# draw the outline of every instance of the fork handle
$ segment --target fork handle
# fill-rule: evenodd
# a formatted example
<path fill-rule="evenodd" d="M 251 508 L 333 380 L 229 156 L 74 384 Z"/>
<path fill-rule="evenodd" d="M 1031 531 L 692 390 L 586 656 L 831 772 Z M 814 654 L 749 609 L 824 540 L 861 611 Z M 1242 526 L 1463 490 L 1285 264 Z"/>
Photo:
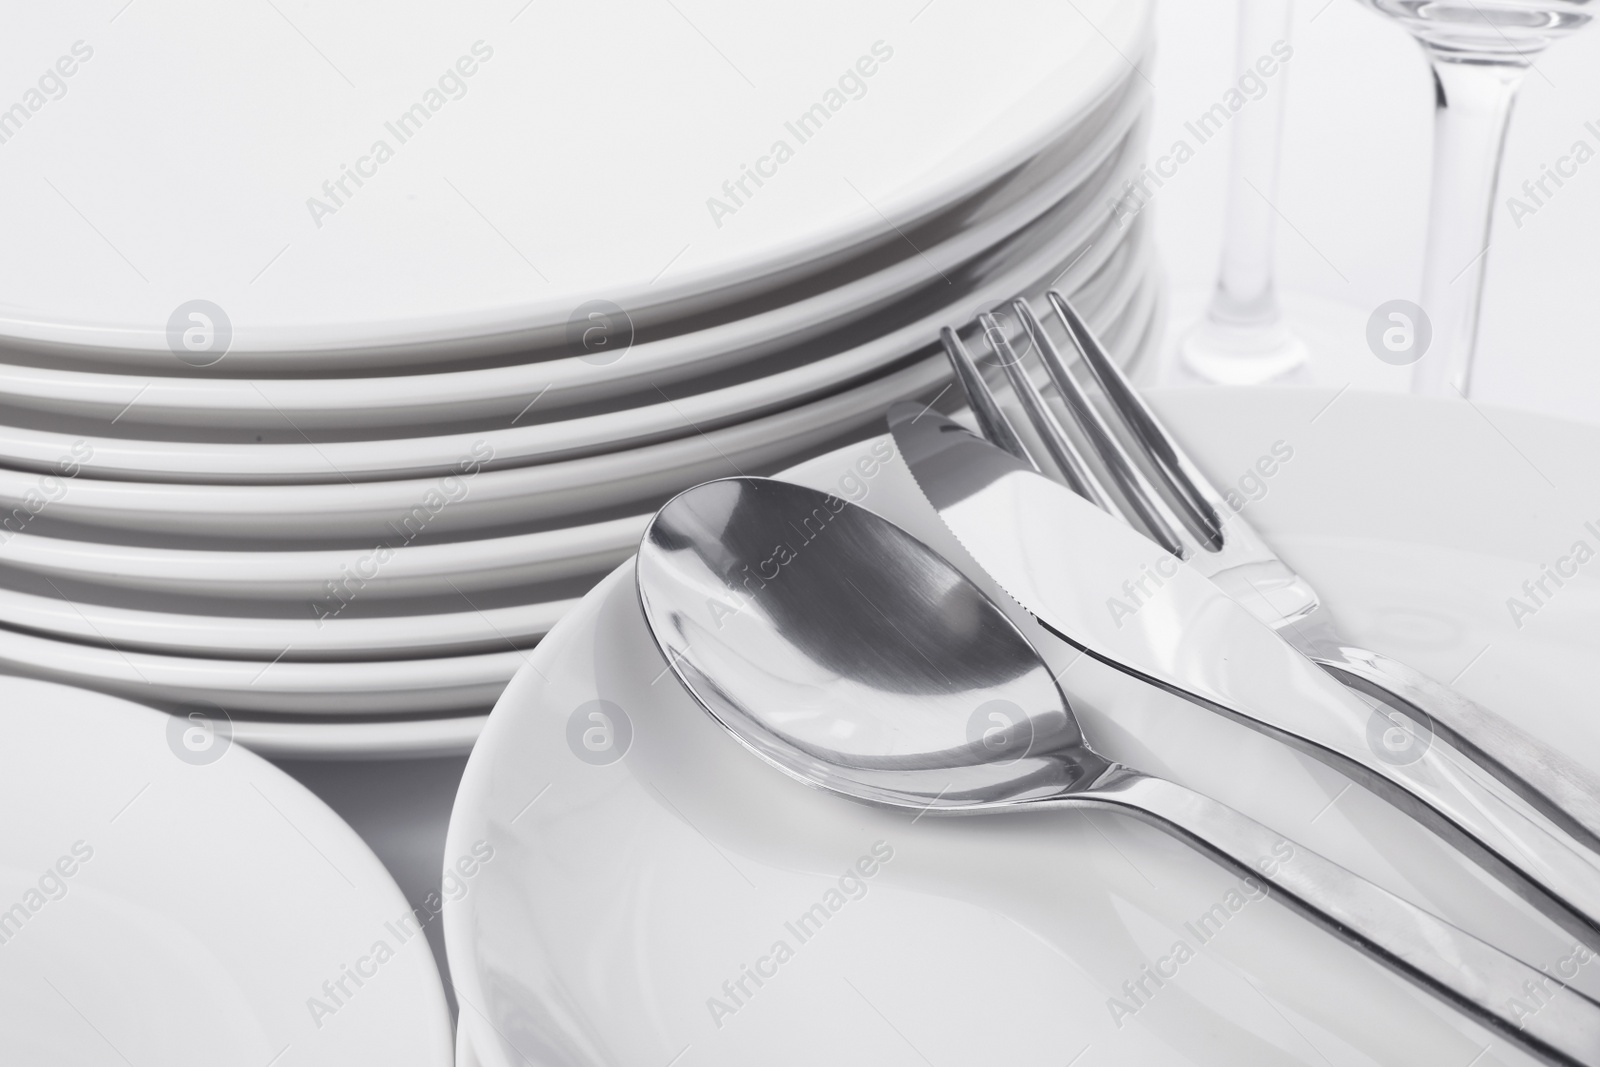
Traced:
<path fill-rule="evenodd" d="M 1274 896 L 1369 956 L 1548 1064 L 1600 1065 L 1600 1004 L 1562 983 L 1558 976 L 1539 971 L 1223 804 L 1183 786 L 1115 764 L 1091 789 L 1071 795 L 1065 802 L 1119 810 L 1149 822 L 1246 877 L 1241 901 L 1269 886 Z"/>
<path fill-rule="evenodd" d="M 1380 653 L 1341 644 L 1336 648 L 1316 648 L 1311 658 L 1345 684 L 1381 699 L 1397 698 L 1408 710 L 1420 713 L 1424 723 L 1589 850 L 1600 856 L 1600 781 L 1589 770 L 1450 687 Z"/>

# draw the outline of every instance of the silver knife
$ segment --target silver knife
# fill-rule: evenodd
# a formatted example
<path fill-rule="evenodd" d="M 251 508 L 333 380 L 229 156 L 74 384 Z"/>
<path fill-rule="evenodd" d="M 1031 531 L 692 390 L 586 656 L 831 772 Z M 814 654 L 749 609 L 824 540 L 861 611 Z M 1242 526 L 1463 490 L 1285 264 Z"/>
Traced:
<path fill-rule="evenodd" d="M 1376 709 L 1307 659 L 1218 587 L 1126 524 L 937 412 L 901 404 L 890 415 L 896 446 L 927 499 L 973 559 L 1051 633 L 1102 662 L 1291 745 L 1344 773 L 1427 825 L 1581 941 L 1600 948 L 1600 874 L 1586 849 L 1473 762 L 1437 738 L 1413 762 L 1400 763 L 1370 740 Z"/>

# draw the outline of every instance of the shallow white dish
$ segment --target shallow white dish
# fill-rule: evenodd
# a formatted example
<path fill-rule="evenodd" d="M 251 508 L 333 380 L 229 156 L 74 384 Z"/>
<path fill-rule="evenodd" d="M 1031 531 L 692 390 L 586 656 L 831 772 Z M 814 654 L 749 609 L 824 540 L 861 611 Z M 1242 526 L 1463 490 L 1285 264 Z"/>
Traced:
<path fill-rule="evenodd" d="M 844 393 L 733 426 L 637 448 L 528 467 L 482 470 L 487 450 L 463 450 L 460 473 L 431 478 L 285 485 L 226 485 L 135 482 L 93 478 L 90 464 L 68 482 L 68 490 L 39 511 L 48 520 L 64 520 L 96 528 L 199 538 L 214 537 L 308 543 L 338 539 L 375 542 L 393 537 L 392 527 L 415 508 L 427 507 L 430 534 L 453 533 L 559 519 L 629 504 L 728 470 L 729 454 L 751 464 L 770 463 L 864 424 L 895 400 L 929 387 L 945 372 L 932 358 Z M 0 510 L 8 512 L 39 496 L 45 474 L 0 469 Z"/>
<path fill-rule="evenodd" d="M 300 551 L 207 551 L 81 541 L 19 533 L 0 544 L 0 563 L 51 580 L 85 583 L 105 589 L 259 601 L 311 601 L 330 596 L 329 583 L 363 599 L 435 596 L 602 574 L 632 553 L 650 516 L 637 516 L 503 537 L 438 543 L 405 543 L 397 536 L 384 543 L 387 554 L 373 547 L 354 549 L 311 549 Z"/>
<path fill-rule="evenodd" d="M 166 705 L 202 702 L 236 713 L 387 718 L 476 712 L 488 706 L 528 653 L 515 650 L 539 640 L 576 602 L 556 600 L 477 608 L 449 575 L 412 576 L 413 583 L 440 581 L 454 592 L 449 611 L 375 616 L 345 615 L 341 600 L 317 596 L 323 612 L 291 618 L 163 612 L 0 590 L 0 610 L 11 629 L 0 629 L 0 666 L 13 671 Z M 408 727 L 398 724 L 378 738 L 384 750 L 410 743 L 429 750 L 448 750 L 447 738 L 430 725 L 419 725 L 407 743 Z M 288 751 L 312 733 L 274 734 L 275 751 Z M 613 537 L 631 533 L 639 521 L 633 517 L 605 527 Z M 471 740 L 454 721 L 446 734 L 464 752 Z M 339 749 L 358 749 L 359 736 L 328 740 Z M 186 553 L 168 550 L 169 565 L 182 566 Z M 219 553 L 222 558 L 248 557 L 248 553 Z M 508 538 L 513 555 L 519 539 Z M 470 541 L 460 555 L 471 556 Z"/>
<path fill-rule="evenodd" d="M 555 519 L 628 505 L 730 471 L 729 457 L 738 455 L 741 469 L 772 465 L 865 426 L 893 402 L 930 390 L 949 373 L 943 356 L 931 356 L 836 394 L 763 417 L 636 448 L 525 467 L 483 469 L 494 455 L 482 434 L 469 439 L 452 466 L 472 474 L 376 481 L 275 485 L 220 485 L 167 482 L 137 483 L 95 477 L 92 456 L 41 513 L 92 527 L 171 534 L 295 541 L 336 538 L 380 539 L 390 535 L 390 526 L 429 497 L 451 501 L 430 510 L 429 530 L 454 532 Z M 951 308 L 906 331 L 921 346 L 946 323 L 965 321 L 978 307 L 1047 285 L 1060 269 L 1053 258 L 1026 277 L 995 280 L 967 297 L 958 313 Z M 1110 321 L 1094 323 L 1114 349 L 1137 350 L 1154 312 L 1149 278 L 1135 278 L 1107 296 L 1124 302 Z M 9 511 L 41 496 L 41 480 L 51 474 L 0 469 L 0 510 Z M 323 468 L 338 471 L 322 458 Z"/>
<path fill-rule="evenodd" d="M 451 601 L 450 615 L 423 615 L 288 621 L 230 615 L 223 617 L 55 602 L 41 597 L 6 594 L 21 609 L 11 621 L 43 632 L 0 631 L 0 665 L 7 669 L 169 707 L 196 704 L 220 707 L 238 718 L 242 739 L 278 755 L 339 757 L 460 753 L 470 748 L 482 715 L 528 655 L 509 646 L 538 637 L 567 605 L 546 603 L 463 611 Z M 129 591 L 250 598 L 276 582 L 271 601 L 322 597 L 328 584 L 372 561 L 370 549 L 266 553 L 258 568 L 254 553 L 152 549 L 62 540 L 16 534 L 4 546 L 24 571 L 103 586 L 107 605 L 125 603 Z M 642 519 L 637 516 L 564 530 L 467 542 L 404 546 L 380 566 L 359 596 L 463 595 L 514 580 L 598 578 L 638 534 Z M 1153 285 L 1141 286 L 1111 333 L 1125 333 L 1135 362 L 1157 335 Z M 378 541 L 391 544 L 395 531 L 386 525 Z M 326 536 L 326 522 L 310 532 Z"/>
<path fill-rule="evenodd" d="M 965 209 L 935 245 L 906 237 L 906 258 L 806 297 L 706 327 L 638 342 L 619 360 L 578 355 L 531 354 L 528 360 L 507 366 L 385 376 L 239 379 L 200 373 L 174 360 L 166 375 L 101 373 L 48 366 L 0 365 L 0 393 L 14 406 L 105 421 L 230 429 L 260 425 L 280 431 L 287 422 L 300 429 L 397 426 L 405 428 L 468 419 L 513 420 L 537 396 L 539 415 L 576 403 L 588 403 L 714 373 L 808 341 L 901 298 L 1004 242 L 1059 203 L 1058 215 L 1101 202 L 1106 186 L 1122 180 L 1131 129 L 1148 102 L 1141 82 L 1130 74 L 1125 85 L 1065 143 L 1009 179 L 1024 190 L 1001 214 Z M 1025 171 L 1049 164 L 1042 179 Z"/>
<path fill-rule="evenodd" d="M 757 20 L 746 6 L 718 0 L 687 9 L 633 2 L 500 13 L 403 3 L 378 19 L 357 5 L 302 12 L 215 7 L 199 18 L 157 3 L 105 22 L 99 14 L 35 8 L 11 32 L 18 57 L 54 57 L 82 41 L 60 101 L 45 103 L 12 140 L 0 188 L 19 216 L 0 275 L 7 303 L 0 332 L 36 348 L 167 365 L 167 318 L 184 302 L 202 296 L 228 309 L 237 363 L 253 352 L 329 366 L 337 353 L 376 365 L 521 346 L 562 333 L 575 307 L 601 292 L 646 322 L 773 287 L 862 249 L 978 190 L 1064 129 L 1129 73 L 1126 56 L 1142 54 L 1148 4 L 1093 0 L 1066 9 L 1036 0 L 959 2 L 914 18 L 898 5 L 835 1 Z M 771 183 L 719 226 L 706 204 L 774 143 L 810 106 L 836 97 L 838 106 Z M 189 149 L 196 130 L 211 130 L 206 166 L 228 181 L 195 183 Z M 606 41 L 604 64 L 575 42 Z M 91 312 L 76 297 L 86 286 L 100 295 Z M 415 107 L 411 134 L 391 128 Z"/>
<path fill-rule="evenodd" d="M 504 694 L 471 757 L 453 815 L 448 848 L 492 836 L 503 860 L 466 900 L 446 908 L 446 938 L 464 1008 L 459 1047 L 485 1067 L 522 1062 L 637 1064 L 849 1063 L 1316 1064 L 1527 1062 L 1469 1023 L 1160 832 L 1111 816 L 1053 813 L 961 820 L 917 819 L 867 808 L 807 789 L 750 756 L 677 687 L 645 630 L 626 563 L 553 631 Z M 1216 481 L 1248 501 L 1249 517 L 1332 604 L 1354 638 L 1455 684 L 1587 764 L 1600 768 L 1600 722 L 1589 711 L 1597 678 L 1593 644 L 1600 627 L 1600 572 L 1579 574 L 1518 627 L 1506 599 L 1577 539 L 1600 545 L 1600 430 L 1453 403 L 1345 392 L 1211 389 L 1157 394 L 1157 404 Z M 1089 737 L 1103 752 L 1203 790 L 1525 959 L 1555 967 L 1571 944 L 1441 842 L 1339 775 L 1221 717 L 1142 688 L 1056 643 L 1018 612 L 1072 697 Z M 898 460 L 876 461 L 870 443 L 806 463 L 794 478 L 874 507 L 967 566 Z M 598 709 L 627 744 L 596 756 L 581 740 Z M 1282 441 L 1293 453 L 1264 477 L 1256 463 Z M 1575 984 L 1594 995 L 1600 976 L 1581 970 Z M 872 878 L 840 879 L 865 856 Z"/>
<path fill-rule="evenodd" d="M 160 706 L 220 708 L 232 717 L 287 715 L 341 719 L 432 717 L 481 712 L 491 706 L 514 672 L 527 661 L 528 653 L 513 650 L 413 659 L 321 662 L 272 661 L 165 655 L 86 644 L 0 629 L 0 671 L 79 687 Z"/>
<path fill-rule="evenodd" d="M 573 604 L 573 599 L 543 599 L 477 609 L 459 595 L 447 610 L 381 615 L 345 613 L 350 601 L 326 594 L 307 602 L 307 609 L 292 617 L 188 613 L 98 604 L 0 588 L 0 616 L 9 627 L 42 636 L 121 650 L 189 657 L 210 657 L 280 663 L 376 661 L 402 658 L 423 659 L 531 647 Z"/>
<path fill-rule="evenodd" d="M 218 734 L 206 745 L 185 746 L 186 722 L 110 697 L 24 679 L 5 678 L 6 700 L 0 711 L 7 743 L 0 753 L 0 900 L 4 909 L 0 946 L 0 1060 L 8 1064 L 160 1064 L 166 1067 L 209 1067 L 220 1063 L 340 1065 L 362 1062 L 447 1067 L 452 1061 L 451 1022 L 435 962 L 412 910 L 377 857 L 325 804 L 286 774 Z"/>
<path fill-rule="evenodd" d="M 1057 283 L 1091 321 L 1104 326 L 1114 322 L 1132 293 L 1150 272 L 1150 258 L 1143 225 L 1117 229 L 1101 217 L 1084 214 L 1028 233 L 990 255 L 972 279 L 956 271 L 949 294 L 912 321 L 829 354 L 769 375 L 673 399 L 657 391 L 636 406 L 568 419 L 519 421 L 515 411 L 505 419 L 442 435 L 430 426 L 396 439 L 311 441 L 292 413 L 280 410 L 262 385 L 247 383 L 277 420 L 278 427 L 293 426 L 296 440 L 279 443 L 203 442 L 47 431 L 30 427 L 0 425 L 0 461 L 10 468 L 48 472 L 66 456 L 92 449 L 91 467 L 96 478 L 182 483 L 226 484 L 321 483 L 438 476 L 453 469 L 465 455 L 480 456 L 485 469 L 528 465 L 648 445 L 746 421 L 868 382 L 921 348 L 943 326 L 1000 294 L 1026 292 L 1052 276 L 1070 275 Z M 354 402 L 367 388 L 360 381 L 315 382 L 322 394 Z M 521 407 L 536 406 L 538 390 Z M 143 394 L 128 391 L 142 405 Z"/>
<path fill-rule="evenodd" d="M 268 758 L 288 758 L 306 760 L 387 760 L 438 757 L 459 757 L 470 751 L 487 719 L 487 713 L 430 718 L 344 722 L 265 720 L 234 720 L 233 729 L 237 742 Z"/>

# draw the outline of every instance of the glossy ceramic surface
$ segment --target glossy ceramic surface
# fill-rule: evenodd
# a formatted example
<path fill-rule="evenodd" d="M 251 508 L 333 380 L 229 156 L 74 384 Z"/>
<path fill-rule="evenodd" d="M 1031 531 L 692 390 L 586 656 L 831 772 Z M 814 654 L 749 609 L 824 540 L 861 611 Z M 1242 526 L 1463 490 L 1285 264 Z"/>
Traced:
<path fill-rule="evenodd" d="M 421 926 L 438 920 L 427 911 L 416 917 L 387 871 L 356 833 L 304 787 L 206 723 L 179 720 L 110 697 L 8 676 L 0 716 L 7 742 L 0 754 L 0 901 L 0 997 L 0 1059 L 9 1064 L 156 1064 L 203 1067 L 220 1063 L 385 1064 L 445 1067 L 451 1062 L 451 1022 L 439 976 Z"/>
<path fill-rule="evenodd" d="M 735 2 L 680 10 L 632 2 L 571 9 L 391 8 L 380 18 L 356 6 L 313 12 L 219 8 L 202 17 L 162 4 L 114 15 L 41 9 L 13 28 L 14 61 L 48 68 L 50 100 L 14 135 L 4 193 L 21 218 L 0 284 L 7 300 L 0 330 L 21 344 L 119 350 L 125 364 L 169 365 L 166 324 L 181 304 L 200 297 L 227 309 L 236 357 L 265 352 L 328 366 L 353 348 L 369 363 L 444 359 L 560 341 L 576 308 L 599 292 L 646 324 L 773 288 L 895 239 L 895 231 L 952 205 L 1021 163 L 1132 74 L 1126 56 L 1141 54 L 1149 5 L 1096 0 L 1069 9 L 1033 0 L 955 4 L 927 15 L 892 5 L 836 2 L 760 21 Z M 209 181 L 196 181 L 189 146 L 206 133 Z M 89 313 L 76 296 L 86 285 L 101 295 Z M 764 187 L 743 176 L 750 165 L 769 172 Z M 73 74 L 55 74 L 58 53 Z"/>

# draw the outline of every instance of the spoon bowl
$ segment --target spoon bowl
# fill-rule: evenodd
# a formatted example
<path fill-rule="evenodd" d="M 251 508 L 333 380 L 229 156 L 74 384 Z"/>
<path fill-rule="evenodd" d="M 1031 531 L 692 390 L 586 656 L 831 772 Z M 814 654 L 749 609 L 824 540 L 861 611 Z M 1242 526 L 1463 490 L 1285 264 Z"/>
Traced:
<path fill-rule="evenodd" d="M 947 811 L 974 811 L 1055 797 L 1093 783 L 1112 765 L 1089 749 L 1068 703 L 1032 644 L 1005 614 L 960 572 L 910 535 L 861 507 L 788 483 L 757 478 L 709 482 L 670 501 L 643 537 L 637 564 L 641 602 L 661 649 L 695 698 L 748 749 L 806 784 L 881 806 Z"/>

